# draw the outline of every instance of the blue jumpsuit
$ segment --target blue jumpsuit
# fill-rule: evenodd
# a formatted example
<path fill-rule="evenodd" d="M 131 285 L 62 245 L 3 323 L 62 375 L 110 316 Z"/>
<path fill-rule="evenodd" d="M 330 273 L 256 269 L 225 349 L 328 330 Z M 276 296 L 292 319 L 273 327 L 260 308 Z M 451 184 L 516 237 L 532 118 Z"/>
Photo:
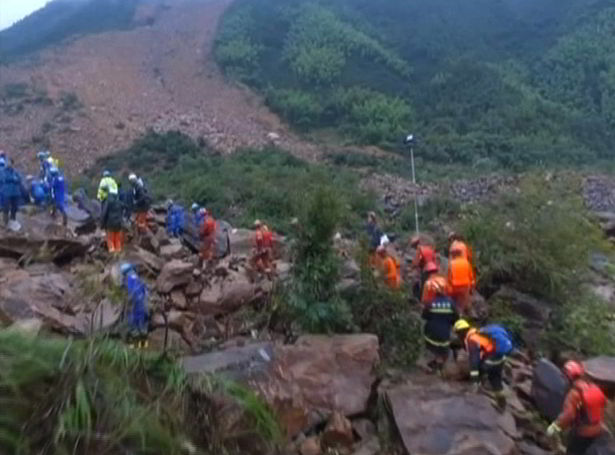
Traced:
<path fill-rule="evenodd" d="M 174 237 L 179 237 L 183 233 L 184 225 L 184 210 L 180 205 L 173 204 L 169 210 L 167 216 L 167 230 L 168 234 Z"/>
<path fill-rule="evenodd" d="M 31 184 L 30 190 L 32 198 L 36 206 L 43 206 L 47 200 L 47 191 L 45 185 L 39 180 L 33 180 Z"/>
<path fill-rule="evenodd" d="M 56 217 L 55 216 L 57 212 L 61 212 L 63 219 L 63 224 L 66 225 L 67 223 L 67 214 L 65 208 L 65 182 L 64 177 L 61 173 L 51 177 L 50 185 L 51 189 L 52 207 L 52 216 Z"/>
<path fill-rule="evenodd" d="M 146 287 L 135 272 L 131 271 L 124 277 L 123 286 L 126 290 L 129 296 L 132 306 L 132 307 L 128 316 L 128 322 L 132 330 L 137 332 L 141 335 L 146 335 L 148 327 L 148 318 L 147 301 L 148 293 Z"/>
<path fill-rule="evenodd" d="M 18 209 L 23 196 L 28 194 L 23 186 L 21 178 L 18 172 L 11 167 L 0 168 L 0 198 L 6 223 L 9 220 L 15 220 Z"/>

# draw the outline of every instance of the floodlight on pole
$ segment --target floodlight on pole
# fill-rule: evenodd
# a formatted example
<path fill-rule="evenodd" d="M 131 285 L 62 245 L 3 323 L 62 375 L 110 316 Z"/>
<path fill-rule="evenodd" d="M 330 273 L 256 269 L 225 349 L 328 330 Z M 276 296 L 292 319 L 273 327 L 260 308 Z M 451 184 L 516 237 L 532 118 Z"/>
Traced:
<path fill-rule="evenodd" d="M 414 134 L 408 134 L 404 140 L 404 144 L 409 147 L 410 151 L 411 158 L 412 178 L 413 183 L 414 187 L 414 204 L 415 220 L 416 236 L 420 235 L 419 223 L 418 206 L 418 195 L 416 183 L 415 161 L 414 158 L 414 146 L 416 142 Z"/>

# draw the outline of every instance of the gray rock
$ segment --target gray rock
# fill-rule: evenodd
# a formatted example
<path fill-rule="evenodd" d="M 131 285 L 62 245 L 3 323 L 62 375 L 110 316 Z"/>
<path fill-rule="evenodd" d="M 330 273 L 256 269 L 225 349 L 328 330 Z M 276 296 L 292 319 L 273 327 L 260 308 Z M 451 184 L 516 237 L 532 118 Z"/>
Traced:
<path fill-rule="evenodd" d="M 534 370 L 534 375 L 532 383 L 532 397 L 535 405 L 542 416 L 552 421 L 559 415 L 566 395 L 569 389 L 569 382 L 559 368 L 546 359 L 541 359 L 536 366 Z"/>

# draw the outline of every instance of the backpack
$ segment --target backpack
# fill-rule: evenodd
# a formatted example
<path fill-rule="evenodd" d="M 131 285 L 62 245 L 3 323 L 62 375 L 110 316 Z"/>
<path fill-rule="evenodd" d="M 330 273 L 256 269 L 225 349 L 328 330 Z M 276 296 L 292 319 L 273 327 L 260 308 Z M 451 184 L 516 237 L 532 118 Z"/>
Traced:
<path fill-rule="evenodd" d="M 602 423 L 604 416 L 604 411 L 606 404 L 606 398 L 600 387 L 593 383 L 582 381 L 578 381 L 574 384 L 574 388 L 580 393 L 583 402 L 582 409 L 583 413 L 581 419 L 584 424 L 594 425 Z"/>
<path fill-rule="evenodd" d="M 488 338 L 495 344 L 495 354 L 499 356 L 505 356 L 511 354 L 516 348 L 513 336 L 507 329 L 497 324 L 491 324 L 480 329 L 479 333 Z"/>

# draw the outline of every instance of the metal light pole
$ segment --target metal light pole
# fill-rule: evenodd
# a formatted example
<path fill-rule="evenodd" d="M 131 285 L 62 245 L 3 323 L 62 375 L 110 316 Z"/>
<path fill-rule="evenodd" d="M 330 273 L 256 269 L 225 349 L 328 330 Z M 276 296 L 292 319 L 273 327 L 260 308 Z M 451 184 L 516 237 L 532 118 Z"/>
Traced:
<path fill-rule="evenodd" d="M 414 150 L 415 139 L 413 134 L 409 134 L 404 141 L 406 145 L 408 145 L 410 149 L 411 159 L 412 175 L 412 179 L 414 187 L 414 204 L 415 218 L 416 236 L 420 235 L 419 223 L 418 206 L 418 198 L 416 181 L 414 154 L 413 148 Z"/>

